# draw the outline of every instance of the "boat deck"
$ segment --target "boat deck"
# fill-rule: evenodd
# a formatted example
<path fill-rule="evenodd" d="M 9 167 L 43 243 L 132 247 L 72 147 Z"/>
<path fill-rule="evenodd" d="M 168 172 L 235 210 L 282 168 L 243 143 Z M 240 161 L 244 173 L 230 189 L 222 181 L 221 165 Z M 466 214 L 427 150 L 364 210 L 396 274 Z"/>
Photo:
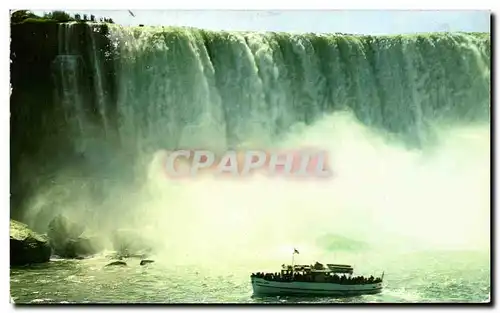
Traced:
<path fill-rule="evenodd" d="M 282 295 L 286 294 L 293 295 L 323 295 L 328 296 L 332 295 L 339 296 L 348 296 L 380 293 L 383 289 L 382 282 L 367 284 L 345 284 L 326 282 L 310 282 L 288 281 L 271 281 L 261 278 L 252 277 L 252 286 L 255 294 L 268 295 Z"/>

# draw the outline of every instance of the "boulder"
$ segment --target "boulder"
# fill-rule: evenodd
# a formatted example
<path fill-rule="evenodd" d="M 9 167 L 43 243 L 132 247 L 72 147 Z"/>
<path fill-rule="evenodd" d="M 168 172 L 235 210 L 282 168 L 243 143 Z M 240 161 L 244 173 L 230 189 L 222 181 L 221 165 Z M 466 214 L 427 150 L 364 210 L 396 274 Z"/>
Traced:
<path fill-rule="evenodd" d="M 106 265 L 106 267 L 111 266 L 127 266 L 127 263 L 123 261 L 114 261 Z"/>
<path fill-rule="evenodd" d="M 71 221 L 63 215 L 58 215 L 52 219 L 48 226 L 48 230 L 47 234 L 50 240 L 51 244 L 56 245 L 60 243 L 64 243 L 68 239 L 72 239 L 77 238 L 82 235 L 85 229 L 84 227 L 76 223 Z"/>
<path fill-rule="evenodd" d="M 141 260 L 140 264 L 141 266 L 155 262 L 153 261 L 155 260 L 151 260 L 145 259 L 146 260 Z"/>
<path fill-rule="evenodd" d="M 50 261 L 51 249 L 48 240 L 45 236 L 36 233 L 30 229 L 29 229 L 27 225 L 14 220 L 10 220 L 10 265 L 24 265 L 38 263 L 44 263 Z"/>
<path fill-rule="evenodd" d="M 93 255 L 98 253 L 104 250 L 104 247 L 99 237 L 98 236 L 88 235 L 84 233 L 84 234 L 77 238 L 76 241 L 76 251 L 78 255 Z"/>
<path fill-rule="evenodd" d="M 83 226 L 71 221 L 62 215 L 58 215 L 49 223 L 48 230 L 49 243 L 53 250 L 53 253 L 58 256 L 64 258 L 80 258 L 98 253 L 103 249 L 99 239 L 97 236 L 91 236 L 84 233 L 85 228 Z"/>
<path fill-rule="evenodd" d="M 65 258 L 70 258 L 81 259 L 86 256 L 93 255 L 101 251 L 102 248 L 98 241 L 88 237 L 82 236 L 76 238 L 71 238 L 66 240 L 64 244 L 58 246 L 57 249 L 54 249 L 54 253 L 59 256 Z"/>

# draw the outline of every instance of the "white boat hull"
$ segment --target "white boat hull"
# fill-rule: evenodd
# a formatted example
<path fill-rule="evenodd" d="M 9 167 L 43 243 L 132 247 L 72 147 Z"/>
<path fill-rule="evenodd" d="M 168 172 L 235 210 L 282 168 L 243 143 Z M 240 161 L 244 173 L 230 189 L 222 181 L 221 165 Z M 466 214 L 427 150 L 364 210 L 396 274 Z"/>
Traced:
<path fill-rule="evenodd" d="M 329 283 L 305 282 L 299 282 L 295 281 L 291 282 L 284 282 L 270 281 L 260 278 L 252 277 L 252 285 L 254 294 L 259 295 L 300 295 L 337 296 L 350 296 L 372 294 L 380 293 L 382 290 L 382 282 L 378 283 L 358 285 L 353 285 Z"/>

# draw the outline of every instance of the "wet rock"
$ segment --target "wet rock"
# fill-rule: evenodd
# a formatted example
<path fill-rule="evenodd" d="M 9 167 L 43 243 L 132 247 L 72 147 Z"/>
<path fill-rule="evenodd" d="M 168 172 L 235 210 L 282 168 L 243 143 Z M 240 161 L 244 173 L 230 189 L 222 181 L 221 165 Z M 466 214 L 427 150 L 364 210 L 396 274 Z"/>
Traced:
<path fill-rule="evenodd" d="M 102 250 L 102 247 L 99 245 L 97 240 L 83 236 L 73 239 L 68 239 L 63 247 L 62 245 L 58 251 L 55 251 L 55 253 L 62 257 L 66 258 L 70 258 L 81 259 L 87 256 L 93 255 L 97 253 Z"/>
<path fill-rule="evenodd" d="M 10 265 L 24 265 L 36 263 L 44 263 L 50 261 L 51 249 L 48 240 L 45 236 L 36 233 L 30 229 L 29 229 L 27 225 L 14 220 L 10 220 Z"/>
<path fill-rule="evenodd" d="M 48 232 L 49 242 L 54 254 L 63 258 L 79 258 L 96 254 L 101 251 L 103 248 L 98 237 L 84 234 L 85 227 L 69 220 L 69 219 L 61 215 L 57 215 L 49 224 L 49 228 Z"/>
<path fill-rule="evenodd" d="M 48 226 L 48 230 L 47 234 L 51 242 L 55 244 L 62 242 L 69 238 L 73 239 L 78 237 L 84 233 L 85 227 L 74 222 L 62 215 L 58 215 L 52 219 Z"/>
<path fill-rule="evenodd" d="M 127 263 L 123 261 L 116 261 L 112 262 L 106 265 L 106 267 L 111 266 L 127 266 Z"/>
<path fill-rule="evenodd" d="M 151 260 L 145 259 L 146 260 L 141 260 L 140 264 L 141 266 L 155 262 L 153 261 L 155 260 Z"/>

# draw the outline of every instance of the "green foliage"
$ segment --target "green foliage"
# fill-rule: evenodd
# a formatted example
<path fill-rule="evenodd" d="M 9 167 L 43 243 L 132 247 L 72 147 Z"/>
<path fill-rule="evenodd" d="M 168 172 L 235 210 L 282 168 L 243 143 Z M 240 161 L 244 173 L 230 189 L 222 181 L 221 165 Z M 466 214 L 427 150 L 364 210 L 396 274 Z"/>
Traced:
<path fill-rule="evenodd" d="M 29 18 L 40 18 L 28 10 L 17 10 L 19 11 L 14 11 L 11 15 L 11 23 L 20 23 Z"/>
<path fill-rule="evenodd" d="M 51 19 L 55 20 L 62 23 L 72 21 L 74 21 L 74 18 L 73 18 L 67 13 L 63 11 L 55 11 L 48 13 L 44 14 L 44 18 Z"/>
<path fill-rule="evenodd" d="M 19 22 L 23 24 L 26 23 L 58 23 L 58 21 L 51 19 L 49 19 L 37 17 L 35 18 L 28 18 L 24 20 L 21 22 Z"/>
<path fill-rule="evenodd" d="M 111 18 L 96 18 L 93 14 L 89 17 L 85 14 L 75 14 L 74 17 L 67 13 L 63 11 L 58 10 L 46 13 L 42 17 L 35 14 L 28 10 L 16 10 L 11 15 L 11 24 L 28 23 L 64 23 L 73 21 L 84 22 L 90 21 L 91 22 L 96 22 L 98 21 L 108 23 L 114 23 Z"/>

